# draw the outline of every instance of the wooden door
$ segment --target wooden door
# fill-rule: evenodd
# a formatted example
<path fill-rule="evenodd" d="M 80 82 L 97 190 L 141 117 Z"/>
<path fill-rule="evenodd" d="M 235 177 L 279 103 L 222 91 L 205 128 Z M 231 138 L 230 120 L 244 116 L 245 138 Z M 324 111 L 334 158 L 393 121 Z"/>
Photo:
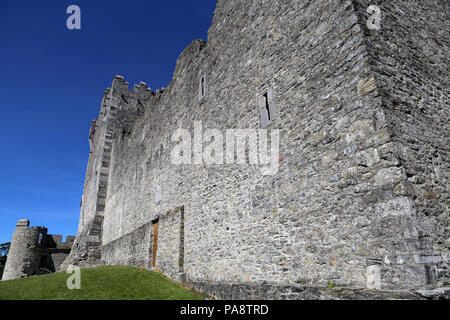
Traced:
<path fill-rule="evenodd" d="M 152 260 L 152 267 L 155 268 L 156 264 L 156 256 L 157 250 L 158 244 L 157 246 L 158 236 L 158 228 L 159 224 L 157 221 L 153 226 L 153 243 Z"/>

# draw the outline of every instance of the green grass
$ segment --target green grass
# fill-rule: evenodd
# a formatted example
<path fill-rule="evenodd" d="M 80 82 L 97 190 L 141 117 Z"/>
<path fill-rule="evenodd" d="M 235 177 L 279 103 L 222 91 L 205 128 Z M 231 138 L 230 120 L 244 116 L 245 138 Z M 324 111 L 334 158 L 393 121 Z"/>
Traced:
<path fill-rule="evenodd" d="M 68 279 L 71 275 L 63 272 L 26 278 L 0 282 L 0 300 L 120 300 L 204 300 L 201 296 L 194 292 L 184 288 L 156 273 L 146 270 L 133 267 L 119 266 L 108 266 L 81 270 L 81 290 L 69 290 L 66 284 Z"/>

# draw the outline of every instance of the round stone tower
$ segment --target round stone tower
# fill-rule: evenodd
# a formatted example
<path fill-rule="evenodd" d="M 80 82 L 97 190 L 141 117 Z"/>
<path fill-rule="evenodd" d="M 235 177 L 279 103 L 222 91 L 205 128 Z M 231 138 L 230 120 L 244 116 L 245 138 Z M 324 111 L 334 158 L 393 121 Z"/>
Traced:
<path fill-rule="evenodd" d="M 30 221 L 26 219 L 22 219 L 17 222 L 15 231 L 12 238 L 10 249 L 3 274 L 2 280 L 10 280 L 30 276 L 35 274 L 39 268 L 40 259 L 39 246 L 43 235 L 46 235 L 46 229 L 39 227 L 29 227 Z"/>

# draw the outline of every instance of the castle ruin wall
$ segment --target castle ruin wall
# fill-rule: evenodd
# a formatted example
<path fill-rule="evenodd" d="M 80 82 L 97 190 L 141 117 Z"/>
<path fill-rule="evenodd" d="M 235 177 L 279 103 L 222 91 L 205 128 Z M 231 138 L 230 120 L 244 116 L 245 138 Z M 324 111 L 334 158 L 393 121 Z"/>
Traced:
<path fill-rule="evenodd" d="M 11 244 L 4 271 L 2 281 L 15 279 L 53 272 L 59 270 L 60 266 L 69 255 L 75 237 L 71 236 L 67 236 L 66 241 L 62 241 L 63 236 L 47 234 L 47 229 L 43 227 L 30 227 L 30 221 L 26 219 L 22 219 L 17 222 L 15 230 L 12 237 Z"/>
<path fill-rule="evenodd" d="M 442 129 L 448 121 L 448 86 L 445 81 L 449 32 L 439 32 L 439 27 L 448 30 L 446 2 L 386 1 L 379 5 L 386 17 L 382 32 L 369 31 L 366 26 L 368 1 L 283 1 L 276 4 L 267 0 L 219 0 L 207 41 L 195 40 L 180 55 L 171 81 L 167 88 L 153 92 L 142 83 L 130 90 L 122 77 L 116 77 L 96 121 L 83 197 L 82 217 L 85 221 L 101 215 L 98 225 L 98 254 L 105 263 L 148 266 L 207 291 L 233 287 L 236 283 L 249 286 L 264 283 L 280 286 L 306 285 L 324 287 L 331 283 L 340 287 L 392 290 L 428 288 L 448 284 L 448 213 L 448 128 Z M 226 129 L 264 129 L 280 131 L 279 171 L 274 175 L 261 175 L 261 166 L 232 164 L 208 165 L 201 163 L 174 165 L 171 158 L 173 133 L 180 128 L 189 130 L 193 140 L 200 139 L 193 126 L 200 121 L 203 130 L 217 129 L 225 135 Z M 95 188 L 96 170 L 106 153 L 108 160 L 104 181 L 107 188 L 101 196 L 101 213 L 98 213 L 99 189 Z M 76 242 L 86 242 L 92 227 L 81 220 Z M 271 117 L 263 120 L 259 100 L 269 97 Z M 417 43 L 413 34 L 406 34 L 406 27 L 422 28 L 422 36 Z M 154 223 L 158 217 L 158 246 L 154 262 Z M 109 111 L 115 114 L 109 125 L 103 124 Z M 183 215 L 164 215 L 183 207 Z M 439 40 L 429 40 L 436 33 Z M 106 152 L 104 133 L 108 140 Z"/>

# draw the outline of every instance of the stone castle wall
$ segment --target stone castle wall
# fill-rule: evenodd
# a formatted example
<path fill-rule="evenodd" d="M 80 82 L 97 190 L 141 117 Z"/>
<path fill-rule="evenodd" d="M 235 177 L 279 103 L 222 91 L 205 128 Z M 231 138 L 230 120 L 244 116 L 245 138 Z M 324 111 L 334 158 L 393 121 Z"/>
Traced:
<path fill-rule="evenodd" d="M 135 266 L 145 268 L 151 268 L 151 259 L 148 257 L 152 257 L 153 231 L 153 224 L 150 222 L 137 229 L 103 246 L 102 247 L 102 258 L 107 264 L 116 265 L 124 265 Z"/>
<path fill-rule="evenodd" d="M 221 289 L 232 283 L 325 286 L 330 283 L 343 287 L 364 288 L 377 280 L 381 289 L 416 289 L 448 283 L 448 160 L 448 129 L 441 130 L 449 115 L 445 64 L 448 60 L 448 32 L 439 32 L 437 41 L 429 39 L 439 27 L 448 28 L 446 1 L 409 5 L 405 2 L 379 1 L 385 17 L 381 31 L 369 31 L 366 26 L 368 1 L 285 1 L 275 4 L 267 0 L 218 1 L 207 42 L 196 40 L 179 56 L 172 80 L 166 89 L 153 92 L 142 83 L 130 91 L 122 77 L 116 77 L 105 94 L 100 113 L 91 130 L 91 152 L 87 171 L 77 243 L 83 243 L 82 252 L 88 253 L 90 234 L 95 230 L 98 253 L 104 263 L 152 266 L 154 221 L 158 216 L 158 246 L 154 268 L 172 277 L 192 284 L 217 283 Z M 188 129 L 195 141 L 194 121 L 202 121 L 203 129 L 218 129 L 225 135 L 226 129 L 258 129 L 267 124 L 268 131 L 278 129 L 280 134 L 279 172 L 274 175 L 262 175 L 260 165 L 209 165 L 203 164 L 173 165 L 171 135 L 179 128 Z M 260 102 L 266 95 L 270 101 L 271 120 L 261 119 Z M 414 28 L 423 28 L 422 41 L 415 43 Z M 85 223 L 95 218 L 99 219 L 95 228 Z M 107 187 L 97 186 L 99 179 Z"/>
<path fill-rule="evenodd" d="M 179 207 L 164 214 L 159 217 L 158 226 L 157 249 L 157 253 L 155 258 L 158 269 L 164 274 L 175 280 L 184 281 L 184 207 Z"/>
<path fill-rule="evenodd" d="M 450 177 L 450 144 L 450 96 L 448 70 L 450 59 L 448 54 L 450 25 L 448 1 L 433 1 L 429 2 L 405 0 L 403 1 L 386 1 L 382 2 L 383 22 L 382 32 L 370 32 L 366 34 L 366 41 L 375 78 L 380 87 L 380 98 L 386 124 L 393 139 L 391 147 L 393 157 L 397 158 L 397 164 L 388 170 L 395 173 L 396 178 L 382 187 L 383 191 L 398 197 L 407 197 L 413 204 L 417 228 L 415 238 L 403 234 L 405 241 L 397 243 L 395 247 L 396 254 L 389 258 L 389 264 L 397 265 L 398 269 L 413 268 L 415 264 L 424 266 L 427 281 L 442 281 L 449 278 L 450 246 L 450 191 L 448 182 Z M 361 1 L 357 9 L 362 12 L 369 1 Z"/>
<path fill-rule="evenodd" d="M 39 267 L 40 256 L 38 250 L 40 236 L 44 230 L 40 228 L 32 227 L 30 228 L 28 224 L 19 221 L 12 238 L 9 254 L 6 263 L 4 272 L 1 280 L 10 280 L 23 277 L 29 275 L 35 274 Z"/>
<path fill-rule="evenodd" d="M 75 237 L 71 236 L 67 236 L 66 241 L 62 241 L 63 236 L 47 234 L 47 229 L 43 227 L 29 227 L 30 222 L 25 219 L 17 221 L 16 229 L 13 234 L 10 250 L 7 259 L 3 275 L 1 280 L 9 280 L 57 271 L 69 254 L 74 241 Z"/>

